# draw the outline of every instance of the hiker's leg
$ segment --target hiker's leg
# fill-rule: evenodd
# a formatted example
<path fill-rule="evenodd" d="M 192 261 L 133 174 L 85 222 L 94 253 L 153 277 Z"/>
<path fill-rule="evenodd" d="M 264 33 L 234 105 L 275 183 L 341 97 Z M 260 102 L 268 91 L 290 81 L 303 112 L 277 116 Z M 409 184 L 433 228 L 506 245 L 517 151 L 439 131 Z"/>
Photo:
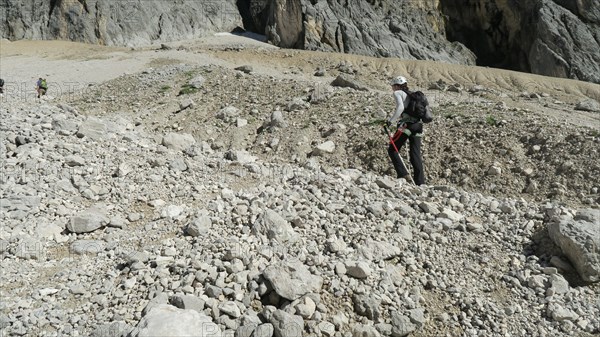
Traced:
<path fill-rule="evenodd" d="M 400 158 L 400 154 L 396 151 L 396 147 L 399 151 L 404 144 L 408 138 L 404 133 L 400 134 L 397 132 L 392 138 L 396 146 L 395 148 L 393 144 L 390 144 L 388 148 L 388 153 L 391 159 L 398 178 L 408 175 L 407 169 Z"/>
<path fill-rule="evenodd" d="M 409 156 L 410 154 L 410 161 L 413 168 L 413 173 L 414 181 L 416 185 L 421 185 L 425 183 L 425 180 L 423 166 L 421 155 L 421 139 L 420 135 L 415 135 L 410 137 L 409 146 L 410 144 Z"/>

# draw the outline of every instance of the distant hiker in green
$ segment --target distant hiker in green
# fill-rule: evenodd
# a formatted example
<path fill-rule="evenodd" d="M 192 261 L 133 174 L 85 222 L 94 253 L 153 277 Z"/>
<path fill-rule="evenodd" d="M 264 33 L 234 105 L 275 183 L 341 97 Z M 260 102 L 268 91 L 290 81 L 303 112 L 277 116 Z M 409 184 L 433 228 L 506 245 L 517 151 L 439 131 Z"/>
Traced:
<path fill-rule="evenodd" d="M 48 88 L 47 85 L 46 79 L 40 78 L 39 78 L 36 84 L 37 97 L 38 99 L 46 94 Z"/>
<path fill-rule="evenodd" d="M 409 150 L 410 160 L 413 170 L 414 184 L 419 185 L 425 184 L 425 180 L 421 155 L 421 139 L 423 131 L 423 124 L 420 119 L 409 115 L 405 110 L 409 105 L 409 91 L 406 77 L 398 76 L 390 82 L 395 100 L 396 104 L 395 110 L 392 116 L 388 118 L 387 123 L 388 127 L 395 124 L 396 126 L 396 131 L 391 140 L 388 149 L 388 153 L 399 178 L 403 178 L 410 182 L 410 175 L 400 157 L 398 151 L 405 143 L 408 139 L 410 147 Z"/>

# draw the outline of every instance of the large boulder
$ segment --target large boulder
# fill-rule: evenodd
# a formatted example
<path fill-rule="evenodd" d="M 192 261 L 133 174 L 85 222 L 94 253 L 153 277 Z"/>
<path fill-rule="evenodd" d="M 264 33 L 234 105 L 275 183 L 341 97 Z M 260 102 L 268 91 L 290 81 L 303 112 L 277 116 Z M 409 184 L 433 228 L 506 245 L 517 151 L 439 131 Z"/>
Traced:
<path fill-rule="evenodd" d="M 120 321 L 116 321 L 98 326 L 90 335 L 90 337 L 104 337 L 108 336 L 117 337 L 126 337 L 133 328 L 128 324 L 124 322 Z"/>
<path fill-rule="evenodd" d="M 67 230 L 73 233 L 85 233 L 92 232 L 98 229 L 107 225 L 110 221 L 105 212 L 101 207 L 92 207 L 75 215 L 69 221 L 66 226 Z"/>
<path fill-rule="evenodd" d="M 592 99 L 588 99 L 580 102 L 575 106 L 575 110 L 593 112 L 600 112 L 600 103 L 597 101 Z"/>
<path fill-rule="evenodd" d="M 274 337 L 299 337 L 303 336 L 304 326 L 304 322 L 301 316 L 293 315 L 286 312 L 282 310 L 276 310 L 271 317 L 270 322 L 273 326 Z"/>
<path fill-rule="evenodd" d="M 163 136 L 162 143 L 165 147 L 178 151 L 182 151 L 197 143 L 192 135 L 184 133 L 168 133 Z"/>
<path fill-rule="evenodd" d="M 600 282 L 600 210 L 587 209 L 578 211 L 574 218 L 564 216 L 551 222 L 548 227 L 549 234 L 552 239 L 561 249 L 575 267 L 583 280 L 590 282 Z"/>
<path fill-rule="evenodd" d="M 308 293 L 319 293 L 323 283 L 323 278 L 312 274 L 304 264 L 298 260 L 292 259 L 293 260 L 284 261 L 277 264 L 271 265 L 265 269 L 264 276 L 271 284 L 278 295 L 291 301 L 295 300 Z"/>
<path fill-rule="evenodd" d="M 354 79 L 346 75 L 342 74 L 340 74 L 334 80 L 331 84 L 332 86 L 337 87 L 346 87 L 362 91 L 368 91 L 368 88 Z"/>
<path fill-rule="evenodd" d="M 298 235 L 294 230 L 289 222 L 281 217 L 278 213 L 272 210 L 268 209 L 259 217 L 253 225 L 252 230 L 255 235 L 266 235 L 270 239 L 278 241 L 279 243 L 292 242 L 296 241 L 298 239 Z"/>
<path fill-rule="evenodd" d="M 128 337 L 169 337 L 173 336 L 184 337 L 221 337 L 222 333 L 218 325 L 212 322 L 212 318 L 196 311 L 180 309 L 167 304 L 160 304 L 151 309 L 140 321 L 134 330 L 132 330 Z"/>
<path fill-rule="evenodd" d="M 95 117 L 88 117 L 79 127 L 77 134 L 80 139 L 85 137 L 94 140 L 98 140 L 106 137 L 107 131 L 107 127 L 105 123 L 101 120 Z"/>

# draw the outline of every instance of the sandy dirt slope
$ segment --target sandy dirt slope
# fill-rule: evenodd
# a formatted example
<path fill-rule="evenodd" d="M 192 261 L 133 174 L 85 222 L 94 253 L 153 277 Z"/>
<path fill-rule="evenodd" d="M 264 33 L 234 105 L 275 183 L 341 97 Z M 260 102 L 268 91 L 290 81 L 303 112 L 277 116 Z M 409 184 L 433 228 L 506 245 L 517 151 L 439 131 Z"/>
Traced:
<path fill-rule="evenodd" d="M 292 50 L 283 50 L 257 40 L 228 34 L 224 34 L 199 40 L 175 42 L 169 45 L 175 49 L 157 51 L 157 46 L 135 49 L 89 45 L 63 41 L 0 41 L 0 72 L 6 81 L 21 81 L 35 79 L 40 76 L 45 76 L 54 82 L 83 81 L 89 83 L 98 83 L 129 73 L 134 73 L 146 68 L 153 60 L 164 58 L 199 64 L 253 64 L 256 72 L 272 74 L 283 73 L 291 67 L 297 67 L 303 71 L 301 75 L 311 78 L 315 68 L 347 62 L 360 67 L 359 77 L 372 87 L 387 90 L 387 79 L 397 74 L 405 74 L 411 82 L 420 87 L 426 87 L 429 83 L 440 80 L 450 83 L 458 83 L 465 86 L 482 85 L 490 89 L 513 91 L 546 92 L 566 102 L 575 101 L 585 97 L 600 100 L 600 86 L 591 83 L 481 67 L 472 67 L 426 61 L 406 61 L 388 58 L 384 59 L 352 55 Z"/>
<path fill-rule="evenodd" d="M 546 93 L 559 101 L 573 104 L 586 98 L 600 100 L 600 85 L 578 81 L 562 79 L 489 68 L 463 66 L 426 61 L 406 61 L 395 59 L 380 59 L 363 56 L 280 49 L 254 39 L 225 33 L 197 40 L 170 43 L 171 50 L 160 50 L 160 46 L 135 49 L 89 45 L 64 41 L 0 41 L 0 75 L 5 80 L 8 91 L 22 98 L 35 96 L 33 88 L 38 77 L 46 77 L 54 90 L 50 90 L 49 95 L 59 96 L 72 91 L 85 90 L 88 86 L 104 82 L 126 74 L 133 74 L 153 66 L 169 63 L 183 63 L 195 65 L 213 64 L 228 67 L 234 67 L 247 64 L 253 67 L 255 73 L 287 78 L 300 79 L 326 85 L 332 80 L 332 76 L 318 77 L 312 76 L 317 68 L 334 69 L 341 64 L 348 64 L 356 70 L 357 78 L 375 90 L 388 91 L 387 80 L 398 74 L 406 75 L 413 87 L 426 89 L 431 82 L 442 80 L 449 84 L 459 84 L 466 88 L 481 85 L 488 89 L 514 93 L 504 100 L 512 106 L 528 108 L 527 102 L 515 98 L 521 92 Z M 578 112 L 558 106 L 552 107 L 537 106 L 535 110 L 556 117 L 558 121 L 567 121 L 581 125 L 600 125 L 597 115 Z M 461 100 L 465 97 L 461 96 L 453 99 Z"/>

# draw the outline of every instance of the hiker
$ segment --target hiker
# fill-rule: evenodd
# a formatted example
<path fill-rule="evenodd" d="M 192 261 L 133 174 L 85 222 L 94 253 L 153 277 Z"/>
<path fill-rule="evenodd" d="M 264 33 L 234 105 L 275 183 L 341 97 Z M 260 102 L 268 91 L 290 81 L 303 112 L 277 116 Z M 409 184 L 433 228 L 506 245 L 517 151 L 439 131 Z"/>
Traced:
<path fill-rule="evenodd" d="M 37 98 L 39 99 L 40 97 L 45 95 L 48 88 L 47 89 L 47 84 L 46 79 L 40 78 L 39 78 L 36 84 Z"/>
<path fill-rule="evenodd" d="M 3 94 L 4 90 L 4 83 L 5 83 L 3 79 L 0 78 L 0 94 Z"/>
<path fill-rule="evenodd" d="M 397 125 L 395 134 L 393 136 L 388 149 L 388 153 L 391 159 L 398 178 L 403 178 L 408 181 L 411 181 L 407 168 L 404 165 L 397 150 L 401 149 L 407 140 L 409 141 L 409 148 L 410 160 L 413 170 L 414 184 L 419 185 L 425 184 L 425 180 L 421 155 L 421 139 L 423 131 L 423 124 L 419 119 L 404 113 L 404 109 L 408 106 L 410 100 L 408 94 L 409 90 L 406 78 L 402 76 L 398 76 L 391 80 L 391 84 L 396 104 L 395 110 L 393 114 L 387 121 L 387 126 Z"/>

